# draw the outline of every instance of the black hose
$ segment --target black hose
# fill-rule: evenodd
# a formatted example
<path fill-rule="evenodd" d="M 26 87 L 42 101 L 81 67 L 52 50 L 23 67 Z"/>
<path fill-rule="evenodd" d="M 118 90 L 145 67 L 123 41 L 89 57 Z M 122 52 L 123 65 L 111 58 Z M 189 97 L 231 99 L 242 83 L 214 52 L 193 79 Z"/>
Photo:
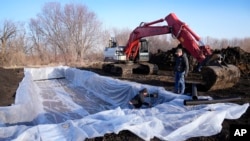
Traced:
<path fill-rule="evenodd" d="M 220 103 L 229 102 L 241 100 L 241 97 L 231 97 L 233 98 L 228 98 L 216 99 L 212 100 L 206 99 L 189 100 L 184 100 L 184 105 L 192 105 L 203 104 L 207 104 Z"/>

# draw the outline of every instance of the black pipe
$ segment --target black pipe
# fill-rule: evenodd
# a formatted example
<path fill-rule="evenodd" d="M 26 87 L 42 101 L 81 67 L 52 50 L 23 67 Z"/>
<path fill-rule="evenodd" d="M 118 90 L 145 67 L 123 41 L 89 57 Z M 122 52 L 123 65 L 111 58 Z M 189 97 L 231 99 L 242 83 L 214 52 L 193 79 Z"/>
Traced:
<path fill-rule="evenodd" d="M 192 98 L 193 100 L 197 100 L 198 98 L 198 96 L 197 87 L 195 83 L 193 83 L 192 86 Z"/>
<path fill-rule="evenodd" d="M 189 100 L 184 100 L 184 105 L 192 105 L 203 104 L 207 104 L 220 103 L 229 102 L 241 100 L 241 97 L 231 97 L 233 98 L 228 98 L 216 99 L 212 100 L 206 99 Z"/>

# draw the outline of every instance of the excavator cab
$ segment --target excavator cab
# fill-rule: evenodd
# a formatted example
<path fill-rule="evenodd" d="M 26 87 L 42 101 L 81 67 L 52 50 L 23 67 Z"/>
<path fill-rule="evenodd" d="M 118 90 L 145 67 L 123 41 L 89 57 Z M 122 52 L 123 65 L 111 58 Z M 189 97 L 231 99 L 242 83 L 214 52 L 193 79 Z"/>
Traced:
<path fill-rule="evenodd" d="M 149 50 L 148 41 L 145 39 L 141 39 L 140 41 L 139 56 L 139 62 L 145 62 L 149 61 Z"/>

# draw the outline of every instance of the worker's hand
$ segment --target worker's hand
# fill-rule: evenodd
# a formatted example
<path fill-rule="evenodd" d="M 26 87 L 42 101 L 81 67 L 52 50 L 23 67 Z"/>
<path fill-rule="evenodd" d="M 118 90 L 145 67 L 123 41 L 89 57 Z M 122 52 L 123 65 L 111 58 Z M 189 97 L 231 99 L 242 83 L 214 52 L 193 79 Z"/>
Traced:
<path fill-rule="evenodd" d="M 184 77 L 185 75 L 185 79 L 186 77 L 187 79 L 188 73 L 185 73 Z"/>
<path fill-rule="evenodd" d="M 154 93 L 152 94 L 154 98 L 157 98 L 158 97 L 158 93 Z"/>

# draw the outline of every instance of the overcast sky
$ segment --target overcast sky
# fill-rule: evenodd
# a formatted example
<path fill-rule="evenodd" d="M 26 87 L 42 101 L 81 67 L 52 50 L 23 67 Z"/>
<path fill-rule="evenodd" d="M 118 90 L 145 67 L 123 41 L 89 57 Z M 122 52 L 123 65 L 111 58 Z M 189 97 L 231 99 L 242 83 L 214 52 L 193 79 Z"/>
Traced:
<path fill-rule="evenodd" d="M 142 22 L 150 22 L 164 17 L 173 12 L 178 16 L 180 20 L 184 22 L 197 34 L 202 37 L 226 38 L 228 39 L 250 37 L 250 0 L 1 0 L 0 17 L 1 22 L 7 19 L 15 21 L 19 21 L 28 23 L 30 18 L 35 18 L 38 13 L 41 13 L 41 10 L 45 3 L 50 2 L 58 2 L 62 4 L 69 3 L 83 4 L 87 6 L 89 10 L 95 13 L 103 24 L 104 27 L 108 29 L 114 27 L 121 29 L 125 28 L 134 29 Z"/>

